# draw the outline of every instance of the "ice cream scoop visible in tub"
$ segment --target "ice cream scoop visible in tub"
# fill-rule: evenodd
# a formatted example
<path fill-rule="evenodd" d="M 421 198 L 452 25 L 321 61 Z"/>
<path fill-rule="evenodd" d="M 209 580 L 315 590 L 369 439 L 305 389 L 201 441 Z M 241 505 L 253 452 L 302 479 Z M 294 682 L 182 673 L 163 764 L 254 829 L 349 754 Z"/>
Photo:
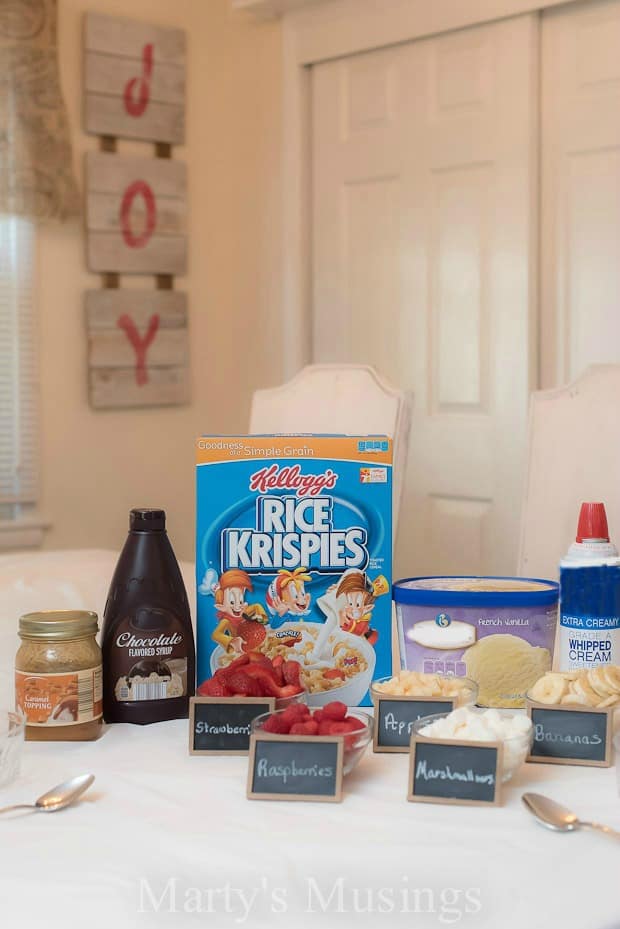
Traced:
<path fill-rule="evenodd" d="M 495 709 L 476 709 L 465 706 L 454 710 L 450 713 L 421 718 L 415 722 L 413 727 L 415 735 L 427 739 L 453 739 L 461 741 L 501 742 L 503 748 L 502 781 L 506 782 L 511 779 L 517 769 L 525 760 L 531 748 L 533 729 L 531 719 L 524 714 L 504 715 Z"/>
<path fill-rule="evenodd" d="M 551 656 L 548 649 L 530 645 L 526 640 L 510 634 L 494 634 L 481 639 L 465 653 L 464 658 L 468 676 L 477 681 L 479 686 L 478 702 L 482 705 L 518 708 L 524 706 L 524 695 L 533 683 L 551 667 Z"/>

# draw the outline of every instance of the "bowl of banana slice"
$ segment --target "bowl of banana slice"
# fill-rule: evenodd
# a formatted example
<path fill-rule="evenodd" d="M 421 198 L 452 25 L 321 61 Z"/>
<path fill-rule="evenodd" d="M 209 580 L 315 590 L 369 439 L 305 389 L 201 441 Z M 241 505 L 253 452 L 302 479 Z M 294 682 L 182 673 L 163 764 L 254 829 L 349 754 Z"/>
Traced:
<path fill-rule="evenodd" d="M 572 705 L 603 709 L 620 706 L 620 666 L 611 665 L 567 671 L 549 671 L 539 678 L 526 695 L 530 702 L 549 705 Z"/>

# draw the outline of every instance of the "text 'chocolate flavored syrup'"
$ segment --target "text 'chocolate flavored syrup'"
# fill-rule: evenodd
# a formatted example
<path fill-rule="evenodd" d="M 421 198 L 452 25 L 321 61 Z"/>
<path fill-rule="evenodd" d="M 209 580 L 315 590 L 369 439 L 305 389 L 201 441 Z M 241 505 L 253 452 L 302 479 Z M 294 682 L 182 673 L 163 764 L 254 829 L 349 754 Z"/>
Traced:
<path fill-rule="evenodd" d="M 105 608 L 102 642 L 103 662 L 103 710 L 105 721 L 144 724 L 188 716 L 189 697 L 195 693 L 195 647 L 188 600 L 182 576 L 165 528 L 165 511 L 158 509 L 133 509 L 130 514 L 130 530 L 112 579 Z"/>

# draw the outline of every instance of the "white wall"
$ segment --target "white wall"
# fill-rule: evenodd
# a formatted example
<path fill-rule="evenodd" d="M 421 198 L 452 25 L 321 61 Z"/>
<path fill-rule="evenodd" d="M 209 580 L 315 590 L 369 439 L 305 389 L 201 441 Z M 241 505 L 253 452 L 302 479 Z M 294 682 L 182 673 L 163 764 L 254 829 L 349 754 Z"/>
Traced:
<path fill-rule="evenodd" d="M 282 364 L 277 309 L 279 231 L 280 79 L 280 25 L 276 21 L 258 25 L 230 11 L 229 0 L 118 0 L 59 0 L 59 45 L 62 83 L 72 131 L 76 169 L 81 180 L 83 152 L 96 147 L 96 140 L 81 131 L 82 13 L 87 9 L 182 27 L 188 31 L 187 145 L 173 152 L 189 166 L 189 274 L 177 284 L 189 292 L 192 383 L 192 403 L 186 407 L 114 412 L 90 410 L 87 397 L 87 353 L 83 304 L 84 290 L 101 285 L 99 277 L 86 272 L 81 221 L 43 226 L 38 237 L 38 303 L 40 322 L 42 514 L 52 522 L 44 544 L 49 548 L 96 546 L 117 548 L 123 541 L 130 506 L 158 505 L 167 509 L 172 540 L 180 557 L 193 558 L 194 508 L 193 437 L 204 431 L 234 432 L 246 428 L 252 390 L 281 381 Z M 120 152 L 151 153 L 150 146 L 120 143 Z"/>

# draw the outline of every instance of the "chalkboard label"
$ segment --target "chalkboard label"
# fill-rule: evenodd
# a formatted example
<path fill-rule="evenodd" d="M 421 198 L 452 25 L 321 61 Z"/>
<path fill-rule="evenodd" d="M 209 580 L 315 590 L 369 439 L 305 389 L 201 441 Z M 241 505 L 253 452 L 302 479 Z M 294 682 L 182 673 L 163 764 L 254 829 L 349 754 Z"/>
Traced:
<path fill-rule="evenodd" d="M 190 754 L 198 755 L 219 754 L 247 754 L 249 750 L 251 722 L 256 716 L 275 710 L 275 698 L 217 697 L 195 697 L 190 699 L 189 721 L 190 725 Z"/>
<path fill-rule="evenodd" d="M 528 712 L 533 724 L 533 746 L 527 760 L 531 762 L 608 767 L 611 763 L 611 721 L 612 715 L 609 709 L 588 709 L 584 707 L 556 706 L 541 705 L 528 701 Z"/>
<path fill-rule="evenodd" d="M 386 698 L 380 697 L 375 697 L 375 722 L 373 740 L 373 752 L 400 752 L 404 753 L 409 751 L 414 722 L 423 717 L 450 712 L 453 708 L 453 700 L 438 700 L 434 698 L 414 698 L 406 696 L 391 696 Z"/>
<path fill-rule="evenodd" d="M 411 739 L 408 800 L 418 802 L 481 805 L 496 805 L 500 804 L 502 747 L 500 742 L 460 742 L 456 740 L 437 740 L 429 741 L 415 737 Z"/>
<path fill-rule="evenodd" d="M 343 739 L 337 736 L 329 737 L 286 735 L 270 735 L 261 733 L 251 736 L 247 796 L 251 799 L 327 801 L 333 802 L 342 800 L 343 756 Z"/>

